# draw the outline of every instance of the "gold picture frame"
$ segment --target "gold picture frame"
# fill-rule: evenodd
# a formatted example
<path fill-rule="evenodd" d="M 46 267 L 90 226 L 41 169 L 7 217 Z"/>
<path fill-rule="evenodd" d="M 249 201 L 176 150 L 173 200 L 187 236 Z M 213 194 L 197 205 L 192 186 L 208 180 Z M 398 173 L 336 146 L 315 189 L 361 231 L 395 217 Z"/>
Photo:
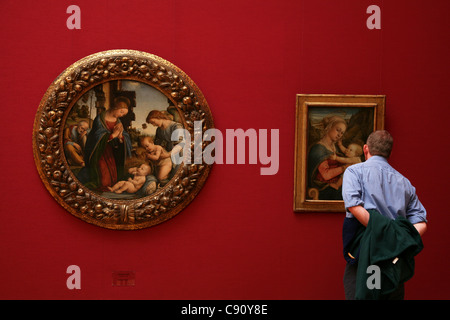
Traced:
<path fill-rule="evenodd" d="M 341 189 L 343 173 L 348 166 L 365 160 L 361 149 L 369 134 L 375 130 L 384 129 L 385 95 L 346 95 L 324 94 L 298 94 L 296 98 L 295 162 L 294 175 L 294 212 L 345 212 Z"/>
<path fill-rule="evenodd" d="M 194 138 L 194 123 L 196 123 L 196 135 L 214 127 L 212 115 L 205 98 L 199 88 L 182 70 L 166 60 L 149 53 L 133 50 L 110 50 L 90 55 L 76 62 L 60 74 L 50 86 L 41 101 L 36 115 L 33 130 L 33 150 L 36 167 L 45 187 L 61 206 L 79 219 L 100 227 L 117 230 L 135 230 L 157 225 L 175 216 L 193 200 L 207 179 L 211 166 L 197 157 L 194 162 Z M 186 141 L 181 134 L 178 141 L 172 141 L 175 128 L 193 138 Z M 176 153 L 181 162 L 175 163 L 171 156 Z M 208 142 L 199 145 L 204 150 Z"/>

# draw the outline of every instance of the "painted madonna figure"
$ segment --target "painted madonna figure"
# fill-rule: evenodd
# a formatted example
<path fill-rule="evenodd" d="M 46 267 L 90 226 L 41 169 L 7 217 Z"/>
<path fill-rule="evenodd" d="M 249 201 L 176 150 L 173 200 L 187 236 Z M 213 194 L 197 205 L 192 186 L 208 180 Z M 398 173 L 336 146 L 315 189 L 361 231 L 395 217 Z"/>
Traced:
<path fill-rule="evenodd" d="M 120 97 L 115 99 L 113 107 L 97 115 L 93 122 L 92 128 L 87 138 L 85 150 L 85 167 L 79 172 L 78 177 L 81 182 L 90 189 L 100 191 L 107 191 L 119 181 L 125 179 L 127 172 L 125 172 L 125 159 L 131 156 L 131 140 L 129 135 L 124 129 L 120 119 L 128 113 L 130 101 L 124 97 Z"/>
<path fill-rule="evenodd" d="M 347 125 L 344 119 L 338 116 L 323 117 L 322 123 L 323 127 L 321 139 L 311 147 L 308 156 L 308 185 L 309 191 L 313 190 L 316 194 L 318 191 L 318 200 L 342 200 L 342 176 L 344 171 L 351 164 L 344 164 L 338 161 L 336 155 L 337 148 L 336 144 L 341 140 L 347 128 Z"/>

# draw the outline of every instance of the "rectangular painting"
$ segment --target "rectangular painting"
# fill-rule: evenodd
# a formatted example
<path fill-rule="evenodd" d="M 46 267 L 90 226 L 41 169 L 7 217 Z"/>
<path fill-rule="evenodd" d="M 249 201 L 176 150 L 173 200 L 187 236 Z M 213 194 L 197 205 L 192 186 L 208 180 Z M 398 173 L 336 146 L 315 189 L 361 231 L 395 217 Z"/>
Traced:
<path fill-rule="evenodd" d="M 348 166 L 364 161 L 363 146 L 371 132 L 384 128 L 385 95 L 351 95 L 297 94 L 296 115 L 295 160 L 294 195 L 294 211 L 301 212 L 345 212 L 342 196 L 342 184 L 343 174 Z"/>

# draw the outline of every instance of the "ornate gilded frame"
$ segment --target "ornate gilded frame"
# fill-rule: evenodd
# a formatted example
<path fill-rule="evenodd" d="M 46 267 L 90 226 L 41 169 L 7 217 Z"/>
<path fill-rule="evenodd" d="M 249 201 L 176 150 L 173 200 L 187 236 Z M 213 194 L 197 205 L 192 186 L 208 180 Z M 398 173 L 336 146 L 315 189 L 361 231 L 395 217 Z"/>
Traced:
<path fill-rule="evenodd" d="M 136 199 L 111 199 L 94 192 L 81 183 L 71 170 L 63 148 L 63 131 L 72 107 L 85 93 L 97 86 L 112 81 L 133 81 L 145 84 L 165 95 L 175 107 L 184 128 L 194 137 L 194 121 L 201 121 L 202 133 L 214 126 L 211 112 L 204 96 L 195 83 L 180 69 L 171 63 L 155 55 L 135 50 L 110 50 L 88 56 L 78 61 L 62 72 L 50 86 L 41 101 L 35 119 L 33 133 L 33 150 L 36 167 L 45 187 L 59 204 L 74 216 L 93 225 L 116 230 L 133 230 L 145 228 L 159 224 L 175 216 L 191 202 L 203 186 L 212 166 L 203 162 L 194 161 L 194 152 L 192 152 L 190 161 L 183 161 L 169 182 L 152 194 Z M 202 152 L 208 143 L 208 142 L 202 142 Z M 194 148 L 194 140 L 189 147 Z"/>
<path fill-rule="evenodd" d="M 384 129 L 385 101 L 385 95 L 344 95 L 322 94 L 298 94 L 296 98 L 296 111 L 294 187 L 294 211 L 299 212 L 345 212 L 344 204 L 342 200 L 331 199 L 331 195 L 327 199 L 320 198 L 319 192 L 329 187 L 325 181 L 320 185 L 321 189 L 312 183 L 312 177 L 317 173 L 318 162 L 322 162 L 326 154 L 320 155 L 320 148 L 315 147 L 314 154 L 310 152 L 324 135 L 326 119 L 330 119 L 334 116 L 344 118 L 347 128 L 342 140 L 344 146 L 349 144 L 356 143 L 362 147 L 371 131 Z M 342 173 L 340 177 L 336 176 L 333 185 L 336 189 L 341 181 Z M 345 166 L 351 163 L 334 163 L 335 166 L 343 166 L 342 170 L 345 170 Z M 344 154 L 337 148 L 336 154 L 346 158 Z M 360 155 L 360 161 L 364 161 L 364 156 Z M 339 188 L 335 191 L 335 195 L 339 194 Z"/>

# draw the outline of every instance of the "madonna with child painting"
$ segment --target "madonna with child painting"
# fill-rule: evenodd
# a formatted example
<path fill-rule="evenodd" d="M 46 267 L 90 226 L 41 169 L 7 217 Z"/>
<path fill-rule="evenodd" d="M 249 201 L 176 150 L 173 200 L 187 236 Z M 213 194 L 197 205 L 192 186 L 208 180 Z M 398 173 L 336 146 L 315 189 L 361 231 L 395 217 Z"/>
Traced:
<path fill-rule="evenodd" d="M 308 113 L 308 130 L 307 165 L 307 198 L 314 200 L 342 200 L 342 184 L 343 174 L 348 166 L 364 161 L 363 152 L 363 146 L 368 136 L 373 129 L 373 110 L 366 108 L 329 108 L 323 107 L 319 108 L 311 107 Z"/>
<path fill-rule="evenodd" d="M 108 82 L 87 92 L 74 106 L 66 122 L 65 149 L 65 155 L 70 168 L 78 180 L 86 187 L 92 191 L 104 197 L 112 199 L 134 199 L 148 196 L 166 185 L 175 174 L 178 166 L 172 163 L 171 157 L 173 153 L 181 153 L 184 145 L 182 137 L 179 141 L 174 142 L 170 140 L 172 131 L 183 128 L 178 112 L 168 98 L 151 86 L 131 80 L 118 80 Z M 81 143 L 78 131 L 84 133 Z M 109 95 L 109 99 L 105 99 L 105 95 Z"/>

